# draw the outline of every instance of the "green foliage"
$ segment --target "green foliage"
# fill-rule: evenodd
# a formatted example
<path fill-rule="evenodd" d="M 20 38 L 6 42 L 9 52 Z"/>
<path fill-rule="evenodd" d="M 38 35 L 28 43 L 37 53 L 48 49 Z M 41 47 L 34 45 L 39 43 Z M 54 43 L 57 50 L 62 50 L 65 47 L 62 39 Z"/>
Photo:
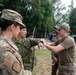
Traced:
<path fill-rule="evenodd" d="M 69 24 L 71 28 L 72 34 L 76 34 L 76 8 L 74 8 L 71 12 L 69 18 Z"/>
<path fill-rule="evenodd" d="M 45 49 L 40 49 L 42 50 L 36 50 L 37 63 L 35 67 L 34 68 L 33 75 L 51 75 L 51 67 L 50 63 L 51 59 L 50 61 L 51 57 L 51 54 L 50 56 L 51 52 L 49 50 Z"/>
<path fill-rule="evenodd" d="M 46 27 L 47 25 L 48 30 L 47 31 L 48 33 L 52 31 L 50 30 L 54 27 L 51 26 L 53 26 L 52 11 L 52 4 L 51 0 L 0 0 L 0 11 L 2 11 L 2 9 L 7 9 L 5 8 L 10 9 L 11 9 L 15 10 L 20 13 L 23 17 L 23 21 L 24 23 L 27 27 L 28 31 L 32 32 L 34 27 L 36 27 L 36 31 L 39 32 L 45 32 Z"/>
<path fill-rule="evenodd" d="M 55 24 L 61 23 L 64 22 L 68 23 L 69 21 L 69 15 L 71 11 L 73 9 L 74 3 L 73 5 L 73 0 L 71 0 L 71 6 L 70 4 L 67 8 L 63 3 L 62 5 L 61 0 L 51 0 L 53 1 L 54 9 L 54 14 Z M 67 9 L 67 10 L 66 11 L 66 9 Z"/>
<path fill-rule="evenodd" d="M 65 10 L 65 6 L 61 4 L 61 1 L 60 0 L 56 0 L 56 2 L 54 4 L 54 14 L 55 24 L 58 24 L 64 22 L 66 19 L 66 14 L 63 14 L 62 11 Z"/>
<path fill-rule="evenodd" d="M 52 2 L 53 4 L 59 1 L 60 0 L 52 0 Z"/>

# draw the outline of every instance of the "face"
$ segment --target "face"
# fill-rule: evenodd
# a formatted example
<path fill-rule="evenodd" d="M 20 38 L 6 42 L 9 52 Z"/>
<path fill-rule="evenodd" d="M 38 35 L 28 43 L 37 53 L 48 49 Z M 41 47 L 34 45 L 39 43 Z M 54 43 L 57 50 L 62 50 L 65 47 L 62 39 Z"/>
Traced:
<path fill-rule="evenodd" d="M 20 30 L 19 36 L 23 38 L 25 38 L 27 34 L 27 30 L 28 29 L 24 28 Z"/>
<path fill-rule="evenodd" d="M 64 34 L 65 33 L 63 29 L 58 29 L 57 32 L 57 38 L 62 37 Z"/>
<path fill-rule="evenodd" d="M 58 33 L 56 33 L 56 38 L 59 39 L 60 37 Z"/>

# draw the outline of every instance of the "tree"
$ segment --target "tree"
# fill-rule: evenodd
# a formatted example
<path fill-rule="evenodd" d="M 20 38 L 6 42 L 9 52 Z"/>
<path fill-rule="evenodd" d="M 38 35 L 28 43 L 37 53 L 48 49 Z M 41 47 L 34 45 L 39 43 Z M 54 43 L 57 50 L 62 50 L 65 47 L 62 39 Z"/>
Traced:
<path fill-rule="evenodd" d="M 76 34 L 76 8 L 72 9 L 72 10 L 69 16 L 69 24 L 71 29 L 71 33 L 74 34 Z"/>
<path fill-rule="evenodd" d="M 74 1 L 72 0 L 71 1 L 70 9 L 72 10 L 74 7 Z"/>
<path fill-rule="evenodd" d="M 69 23 L 69 15 L 71 11 L 72 10 L 74 5 L 73 0 L 71 0 L 71 5 L 67 6 L 69 7 L 64 6 L 64 4 L 62 4 L 60 0 L 52 0 L 54 7 L 54 16 L 55 24 L 61 23 L 64 22 Z"/>
<path fill-rule="evenodd" d="M 60 3 L 62 2 L 59 0 L 55 0 L 53 1 L 54 3 L 53 2 L 54 8 L 54 13 L 55 25 L 63 22 L 66 20 L 66 14 L 61 13 L 66 9 L 64 5 Z"/>
<path fill-rule="evenodd" d="M 35 26 L 36 28 L 36 32 L 40 32 L 38 33 L 43 32 L 44 34 L 45 30 L 46 29 L 47 29 L 47 33 L 50 33 L 51 32 L 53 27 L 51 26 L 53 26 L 52 13 L 52 4 L 51 0 L 0 0 L 1 5 L 2 5 L 4 6 L 0 6 L 1 10 L 0 8 L 0 11 L 5 8 L 16 10 L 18 12 L 23 16 L 23 21 L 26 26 L 27 26 L 28 30 L 28 31 L 32 32 L 34 28 Z"/>

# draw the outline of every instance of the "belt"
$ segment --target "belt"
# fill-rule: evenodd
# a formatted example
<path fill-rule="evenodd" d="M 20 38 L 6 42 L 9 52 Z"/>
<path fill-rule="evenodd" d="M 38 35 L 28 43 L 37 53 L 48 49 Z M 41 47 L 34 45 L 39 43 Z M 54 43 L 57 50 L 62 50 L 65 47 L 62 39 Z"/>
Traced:
<path fill-rule="evenodd" d="M 60 63 L 61 66 L 73 66 L 74 65 L 73 61 L 72 63 Z"/>

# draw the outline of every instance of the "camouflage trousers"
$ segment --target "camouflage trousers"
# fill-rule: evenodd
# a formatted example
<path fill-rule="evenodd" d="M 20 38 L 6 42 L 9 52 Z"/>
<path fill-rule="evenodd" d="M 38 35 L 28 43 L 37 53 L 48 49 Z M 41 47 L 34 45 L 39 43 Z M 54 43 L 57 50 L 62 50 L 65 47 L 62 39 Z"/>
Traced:
<path fill-rule="evenodd" d="M 17 75 L 32 75 L 31 71 L 27 70 L 25 70 L 23 69 L 20 74 Z"/>
<path fill-rule="evenodd" d="M 59 74 L 57 75 L 76 75 L 76 66 L 74 65 L 66 65 L 62 66 L 64 65 L 59 65 Z"/>
<path fill-rule="evenodd" d="M 31 71 L 27 70 L 25 70 L 25 75 L 32 75 Z"/>

